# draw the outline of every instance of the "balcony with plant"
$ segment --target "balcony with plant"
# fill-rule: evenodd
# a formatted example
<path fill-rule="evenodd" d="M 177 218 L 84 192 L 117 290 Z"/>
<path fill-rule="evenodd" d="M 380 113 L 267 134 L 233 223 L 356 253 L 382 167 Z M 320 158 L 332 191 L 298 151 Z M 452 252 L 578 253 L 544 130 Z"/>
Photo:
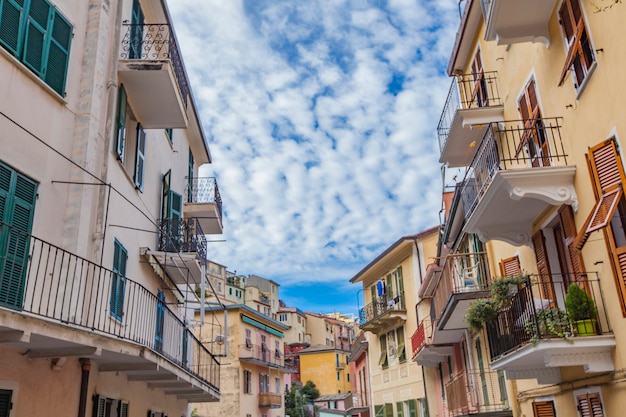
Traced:
<path fill-rule="evenodd" d="M 359 310 L 359 322 L 360 328 L 364 331 L 370 331 L 376 334 L 384 327 L 392 327 L 406 321 L 406 308 L 404 300 L 404 292 L 396 295 L 386 294 L 378 296 L 372 301 Z"/>
<path fill-rule="evenodd" d="M 495 279 L 490 298 L 480 300 L 471 305 L 466 315 L 466 320 L 476 332 L 485 329 L 488 335 L 492 369 L 505 371 L 510 379 L 536 378 L 541 383 L 555 383 L 560 381 L 560 366 L 582 366 L 585 372 L 607 372 L 614 369 L 611 353 L 616 341 L 609 323 L 599 279 L 596 273 L 587 273 L 583 275 L 558 274 L 548 275 L 532 275 L 514 278 L 518 284 L 506 282 L 512 278 Z M 584 337 L 575 324 L 584 317 L 594 318 L 593 335 Z"/>

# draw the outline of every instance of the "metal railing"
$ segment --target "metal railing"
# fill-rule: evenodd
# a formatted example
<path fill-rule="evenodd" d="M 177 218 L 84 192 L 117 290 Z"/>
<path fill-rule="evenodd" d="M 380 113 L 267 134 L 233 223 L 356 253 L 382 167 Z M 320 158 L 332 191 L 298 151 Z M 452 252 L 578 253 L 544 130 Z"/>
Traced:
<path fill-rule="evenodd" d="M 424 318 L 420 323 L 418 327 L 414 333 L 411 337 L 412 357 L 414 357 L 425 345 L 431 344 L 432 338 L 432 322 L 430 318 Z"/>
<path fill-rule="evenodd" d="M 239 345 L 239 359 L 253 359 L 269 365 L 279 366 L 284 367 L 284 357 L 283 353 L 275 349 L 270 349 L 261 345 L 247 343 Z"/>
<path fill-rule="evenodd" d="M 158 232 L 158 250 L 166 252 L 196 252 L 200 259 L 206 259 L 207 251 L 207 241 L 198 220 L 194 218 L 189 219 L 175 218 L 161 219 L 157 220 Z"/>
<path fill-rule="evenodd" d="M 583 287 L 592 299 L 597 312 L 594 326 L 597 334 L 605 334 L 612 333 L 599 280 L 597 273 L 588 272 L 583 274 L 576 274 L 532 275 L 511 294 L 505 307 L 498 313 L 496 318 L 486 324 L 492 361 L 526 344 L 554 337 L 576 337 L 575 331 L 569 322 L 565 306 L 565 299 L 569 285 L 576 283 Z M 548 322 L 555 324 L 562 336 L 552 334 L 549 330 Z"/>
<path fill-rule="evenodd" d="M 497 84 L 497 72 L 482 72 L 475 74 L 466 74 L 458 75 L 453 78 L 437 129 L 439 141 L 440 151 L 443 151 L 446 143 L 456 114 L 458 110 L 467 109 L 472 109 L 502 105 Z"/>
<path fill-rule="evenodd" d="M 0 222 L 0 306 L 25 314 L 38 316 L 65 325 L 133 342 L 153 350 L 189 374 L 219 390 L 219 364 L 213 354 L 207 350 L 175 312 L 142 285 L 101 266 L 5 224 Z"/>
<path fill-rule="evenodd" d="M 277 408 L 282 405 L 282 395 L 273 393 L 265 392 L 261 392 L 259 395 L 259 407 L 264 407 L 264 408 L 268 407 Z"/>
<path fill-rule="evenodd" d="M 448 416 L 455 416 L 475 414 L 483 415 L 483 413 L 505 411 L 510 409 L 506 388 L 504 372 L 490 371 L 484 371 L 462 372 L 455 376 L 452 380 L 445 384 L 446 400 L 446 404 L 448 411 Z"/>
<path fill-rule="evenodd" d="M 123 26 L 126 30 L 121 42 L 120 59 L 125 60 L 170 60 L 173 67 L 174 72 L 184 105 L 186 108 L 190 89 L 184 66 L 173 28 L 168 23 L 152 24 L 131 24 L 124 21 Z"/>
<path fill-rule="evenodd" d="M 404 299 L 404 292 L 394 296 L 389 296 L 386 294 L 379 296 L 372 302 L 366 305 L 366 306 L 359 310 L 359 324 L 362 326 L 387 314 L 394 311 L 406 311 Z"/>
<path fill-rule="evenodd" d="M 497 172 L 517 168 L 535 168 L 568 164 L 560 131 L 560 118 L 543 118 L 539 119 L 510 121 L 489 124 L 478 150 L 472 161 L 463 181 L 462 198 L 464 203 L 465 219 L 469 218 Z"/>
<path fill-rule="evenodd" d="M 221 223 L 222 217 L 222 201 L 217 182 L 215 177 L 197 177 L 191 178 L 191 182 L 187 176 L 187 180 L 185 188 L 185 203 L 202 203 L 215 204 L 218 212 L 218 217 Z"/>
<path fill-rule="evenodd" d="M 451 254 L 446 257 L 442 269 L 442 275 L 434 291 L 432 302 L 434 306 L 435 320 L 440 319 L 451 297 L 455 294 L 482 291 L 486 290 L 491 282 L 491 277 L 489 272 L 487 252 L 474 252 L 472 253 L 465 253 Z"/>

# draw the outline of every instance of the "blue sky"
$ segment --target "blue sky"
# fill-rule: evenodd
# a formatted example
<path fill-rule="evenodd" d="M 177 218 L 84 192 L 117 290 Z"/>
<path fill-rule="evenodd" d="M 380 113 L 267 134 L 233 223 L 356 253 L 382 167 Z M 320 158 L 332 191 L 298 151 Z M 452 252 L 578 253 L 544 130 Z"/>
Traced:
<path fill-rule="evenodd" d="M 459 21 L 458 0 L 175 0 L 168 2 L 214 161 L 202 170 L 203 175 L 216 176 L 224 205 L 224 235 L 208 237 L 222 242 L 209 243 L 209 258 L 240 274 L 255 274 L 279 282 L 282 300 L 306 311 L 356 313 L 360 286 L 349 283 L 349 279 L 400 237 L 437 225 L 442 186 L 436 127 L 451 80 L 444 74 Z"/>

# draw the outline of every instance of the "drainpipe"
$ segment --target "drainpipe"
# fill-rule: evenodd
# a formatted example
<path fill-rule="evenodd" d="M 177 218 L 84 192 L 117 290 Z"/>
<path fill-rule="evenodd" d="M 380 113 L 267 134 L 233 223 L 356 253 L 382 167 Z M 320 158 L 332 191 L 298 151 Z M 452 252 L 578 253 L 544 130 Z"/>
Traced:
<path fill-rule="evenodd" d="M 80 417 L 85 417 L 86 413 L 86 409 L 88 389 L 89 377 L 91 366 L 90 359 L 84 358 L 80 358 L 81 368 L 81 378 L 80 393 L 78 413 L 77 416 Z"/>

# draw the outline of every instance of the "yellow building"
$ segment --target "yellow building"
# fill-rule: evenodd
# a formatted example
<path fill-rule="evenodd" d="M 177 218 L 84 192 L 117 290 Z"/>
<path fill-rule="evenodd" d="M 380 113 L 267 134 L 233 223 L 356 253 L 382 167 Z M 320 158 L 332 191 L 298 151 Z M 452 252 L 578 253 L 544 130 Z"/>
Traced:
<path fill-rule="evenodd" d="M 284 335 L 288 327 L 245 305 L 212 306 L 205 311 L 205 326 L 197 328 L 196 336 L 207 345 L 214 346 L 216 351 L 221 350 L 224 356 L 220 372 L 221 392 L 220 402 L 213 404 L 193 404 L 198 417 L 227 416 L 258 416 L 275 417 L 284 416 L 284 402 L 285 374 L 289 371 L 284 365 Z M 199 322 L 200 311 L 196 311 L 196 317 Z"/>
<path fill-rule="evenodd" d="M 402 237 L 372 261 L 351 279 L 351 283 L 362 283 L 365 305 L 359 312 L 359 323 L 368 343 L 368 354 L 371 395 L 374 415 L 388 417 L 398 416 L 419 417 L 428 415 L 427 391 L 421 367 L 411 360 L 409 338 L 417 330 L 420 319 L 417 315 L 417 292 L 426 272 L 426 267 L 437 255 L 437 242 L 439 228 L 435 227 L 414 235 Z"/>
<path fill-rule="evenodd" d="M 348 363 L 350 352 L 323 345 L 314 345 L 299 351 L 300 369 L 300 379 L 303 384 L 309 381 L 313 382 L 321 395 L 349 393 L 351 391 L 350 370 Z"/>
<path fill-rule="evenodd" d="M 602 11 L 590 0 L 544 1 L 468 0 L 447 70 L 453 81 L 438 126 L 441 164 L 466 174 L 456 186 L 452 207 L 445 226 L 450 231 L 449 250 L 458 251 L 457 237 L 476 235 L 484 243 L 491 277 L 523 274 L 529 278 L 509 291 L 497 314 L 485 323 L 486 330 L 471 335 L 480 338 L 483 358 L 491 369 L 505 373 L 513 415 L 518 416 L 606 416 L 619 415 L 626 405 L 626 400 L 621 394 L 625 371 L 626 257 L 626 202 L 622 189 L 625 180 L 621 141 L 626 128 L 626 119 L 619 114 L 626 98 L 620 78 L 626 55 L 620 41 L 625 31 L 626 6 L 619 3 Z M 566 303 L 572 285 L 588 295 L 579 305 L 591 305 L 591 335 L 583 337 L 581 311 Z M 468 304 L 453 303 L 436 318 L 461 318 Z M 462 296 L 465 301 L 484 296 L 486 288 L 481 286 L 482 292 L 470 289 Z M 546 323 L 558 328 L 551 333 Z M 480 354 L 473 348 L 473 358 Z"/>

